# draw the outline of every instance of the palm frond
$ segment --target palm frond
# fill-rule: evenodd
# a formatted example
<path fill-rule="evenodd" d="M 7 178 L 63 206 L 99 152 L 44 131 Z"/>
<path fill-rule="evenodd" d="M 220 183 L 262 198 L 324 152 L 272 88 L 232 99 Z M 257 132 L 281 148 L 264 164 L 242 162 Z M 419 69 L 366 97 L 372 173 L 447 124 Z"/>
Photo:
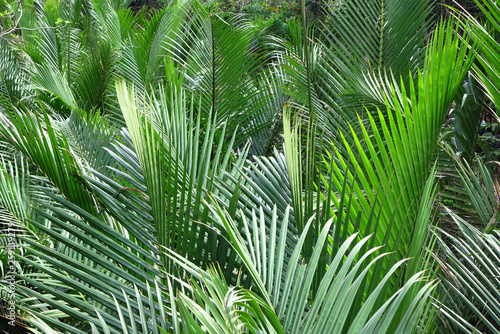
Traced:
<path fill-rule="evenodd" d="M 497 331 L 500 325 L 500 309 L 498 303 L 500 296 L 500 259 L 498 251 L 500 244 L 500 236 L 497 230 L 490 234 L 482 233 L 449 210 L 445 208 L 459 228 L 461 232 L 459 236 L 452 235 L 441 229 L 435 229 L 443 254 L 446 258 L 446 262 L 441 261 L 443 282 L 449 292 L 451 298 L 445 299 L 443 313 L 448 320 L 464 332 L 482 332 L 486 330 Z M 458 306 L 460 301 L 464 307 Z"/>
<path fill-rule="evenodd" d="M 450 22 L 439 25 L 427 52 L 424 70 L 414 88 L 412 78 L 410 78 L 410 91 L 408 95 L 402 82 L 401 99 L 393 89 L 395 113 L 391 111 L 391 105 L 387 103 L 387 114 L 379 110 L 377 121 L 369 114 L 371 129 L 367 129 L 360 117 L 358 124 L 361 130 L 362 136 L 358 136 L 353 128 L 350 135 L 342 134 L 347 157 L 338 151 L 327 159 L 327 168 L 330 172 L 329 178 L 324 179 L 325 187 L 332 192 L 330 197 L 338 213 L 346 211 L 346 221 L 339 219 L 334 240 L 339 240 L 359 229 L 363 236 L 374 233 L 375 246 L 382 245 L 396 252 L 386 260 L 384 272 L 403 258 L 410 257 L 414 259 L 426 258 L 424 245 L 432 207 L 433 187 L 435 168 L 432 161 L 440 129 L 449 106 L 471 62 L 467 56 L 467 44 L 451 33 L 456 23 Z M 424 262 L 419 263 L 411 259 L 406 267 L 404 276 L 407 280 L 428 265 Z M 372 287 L 378 280 L 374 279 L 382 269 L 377 267 L 370 283 Z M 389 291 L 399 286 L 395 281 Z M 346 137 L 353 138 L 354 146 Z M 399 101 L 403 101 L 403 109 L 399 106 Z M 458 59 L 450 63 L 449 59 Z M 415 290 L 409 294 L 415 296 Z"/>
<path fill-rule="evenodd" d="M 232 286 L 233 287 L 229 287 L 223 277 L 221 272 L 214 268 L 210 268 L 207 272 L 209 279 L 203 278 L 201 286 L 193 281 L 193 299 L 185 294 L 180 294 L 179 299 L 179 309 L 183 327 L 186 332 L 215 333 L 240 333 L 246 330 L 256 331 L 260 331 L 268 333 L 283 333 L 278 320 L 272 309 L 256 295 L 251 291 Z"/>
<path fill-rule="evenodd" d="M 498 60 L 500 53 L 500 45 L 495 35 L 500 29 L 500 7 L 495 1 L 487 0 L 480 2 L 475 0 L 476 4 L 480 10 L 484 13 L 486 20 L 485 24 L 478 22 L 475 18 L 470 15 L 466 14 L 467 18 L 465 26 L 477 46 L 478 52 L 477 58 L 480 65 L 474 65 L 474 73 L 483 87 L 487 96 L 493 101 L 495 105 L 499 105 L 500 101 L 500 90 L 497 84 L 499 78 L 498 69 L 500 65 Z M 494 115 L 499 120 L 498 113 Z"/>
<path fill-rule="evenodd" d="M 350 0 L 341 2 L 330 2 L 326 9 L 329 19 L 329 25 L 324 27 L 331 47 L 337 54 L 336 58 L 342 63 L 337 68 L 349 70 L 346 75 L 357 75 L 370 72 L 390 69 L 398 76 L 408 77 L 409 72 L 415 73 L 422 63 L 425 55 L 425 41 L 431 22 L 428 18 L 431 11 L 431 1 L 406 2 L 397 0 L 367 2 L 356 0 Z"/>
<path fill-rule="evenodd" d="M 28 293 L 80 322 L 99 326 L 100 322 L 95 313 L 95 307 L 99 308 L 101 316 L 109 326 L 114 328 L 113 332 L 121 333 L 121 322 L 114 317 L 115 304 L 109 297 L 110 291 L 120 303 L 124 317 L 133 322 L 141 321 L 137 311 L 131 319 L 127 310 L 130 306 L 135 310 L 140 307 L 138 303 L 126 303 L 126 296 L 136 298 L 139 289 L 143 303 L 150 303 L 147 297 L 148 285 L 155 286 L 155 276 L 162 276 L 158 269 L 160 264 L 153 237 L 148 233 L 137 229 L 128 231 L 128 235 L 134 233 L 136 238 L 132 239 L 59 196 L 48 194 L 53 200 L 67 210 L 51 207 L 49 212 L 37 210 L 38 214 L 52 223 L 51 229 L 35 221 L 30 220 L 38 232 L 48 236 L 56 242 L 57 248 L 42 244 L 31 238 L 20 237 L 29 251 L 27 256 L 19 256 L 19 260 L 32 266 L 49 277 L 31 277 L 25 274 L 19 274 L 17 280 L 26 282 L 27 286 L 20 285 L 19 289 Z M 46 321 L 51 321 L 50 317 L 30 308 L 27 312 Z M 73 326 L 67 323 L 54 324 L 54 318 L 50 325 L 65 331 Z M 159 310 L 155 308 L 147 311 L 148 317 Z M 130 240 L 144 240 L 140 245 Z M 76 328 L 82 329 L 87 326 L 75 324 Z M 120 222 L 124 226 L 128 226 L 127 222 Z M 135 290 L 132 284 L 136 284 Z"/>
<path fill-rule="evenodd" d="M 202 104 L 200 112 L 205 114 L 210 111 L 217 116 L 218 121 L 216 127 L 220 130 L 224 124 L 231 135 L 236 129 L 240 130 L 235 142 L 236 147 L 243 145 L 246 140 L 266 125 L 255 121 L 259 114 L 263 112 L 262 108 L 266 105 L 266 95 L 259 95 L 253 75 L 257 72 L 259 61 L 259 54 L 255 54 L 252 48 L 252 42 L 256 33 L 251 24 L 240 16 L 221 16 L 215 6 L 204 7 L 198 1 L 192 8 L 193 18 L 182 33 L 176 39 L 169 43 L 169 49 L 179 65 L 185 67 L 185 83 L 193 95 L 201 97 Z"/>
<path fill-rule="evenodd" d="M 171 324 L 167 323 L 167 318 L 164 309 L 164 302 L 161 289 L 159 283 L 155 280 L 155 291 L 148 284 L 147 297 L 145 301 L 143 296 L 134 284 L 135 297 L 129 296 L 126 292 L 122 290 L 123 298 L 127 307 L 126 311 L 123 309 L 122 302 L 117 299 L 113 294 L 111 295 L 115 303 L 116 309 L 120 322 L 122 333 L 130 334 L 151 333 L 157 334 L 162 333 L 167 333 L 166 330 L 172 328 Z M 102 329 L 105 334 L 109 334 L 115 331 L 109 325 L 99 310 L 96 310 Z M 93 325 L 92 329 L 94 333 L 99 333 L 97 326 Z M 136 323 L 134 320 L 138 315 L 133 313 L 138 311 L 140 320 Z M 171 302 L 174 311 L 175 313 L 175 302 Z M 178 323 L 173 323 L 174 328 L 178 328 Z M 137 309 L 131 306 L 137 304 Z M 157 309 L 160 314 L 155 314 Z M 173 332 L 178 333 L 178 329 Z M 174 315 L 174 321 L 177 319 Z"/>
<path fill-rule="evenodd" d="M 233 168 L 229 163 L 235 139 L 234 133 L 229 146 L 225 147 L 225 128 L 221 128 L 220 137 L 216 139 L 216 118 L 209 116 L 204 130 L 201 126 L 202 114 L 194 118 L 193 107 L 187 109 L 184 89 L 177 84 L 175 78 L 171 77 L 171 85 L 166 93 L 161 93 L 158 101 L 152 96 L 143 110 L 136 103 L 133 91 L 129 91 L 124 82 L 117 83 L 118 97 L 125 117 L 144 180 L 160 245 L 177 251 L 203 267 L 206 263 L 218 260 L 222 268 L 227 260 L 227 245 L 217 248 L 225 240 L 204 224 L 210 224 L 209 212 L 203 201 L 212 190 L 215 176 L 222 176 L 222 171 Z M 205 249 L 192 246 L 197 244 L 205 244 Z M 192 223 L 201 219 L 203 224 Z"/>
<path fill-rule="evenodd" d="M 364 261 L 370 254 L 376 252 L 378 247 L 362 253 L 363 245 L 368 242 L 369 236 L 355 244 L 356 235 L 350 236 L 340 248 L 322 279 L 317 294 L 310 301 L 309 293 L 323 247 L 328 243 L 328 236 L 334 220 L 329 221 L 322 230 L 319 236 L 309 263 L 304 265 L 300 254 L 309 228 L 312 226 L 312 219 L 309 220 L 288 261 L 285 261 L 286 254 L 285 247 L 288 232 L 286 218 L 280 222 L 274 209 L 272 228 L 267 230 L 262 210 L 260 216 L 254 215 L 251 222 L 244 221 L 243 228 L 246 232 L 246 237 L 241 234 L 240 230 L 226 213 L 216 206 L 212 210 L 216 214 L 220 224 L 226 228 L 233 246 L 238 253 L 254 283 L 258 295 L 269 310 L 274 310 L 281 327 L 268 330 L 280 332 L 307 333 L 311 332 L 328 333 L 340 331 L 346 326 L 352 326 L 349 332 L 355 333 L 362 329 L 370 333 L 387 327 L 391 322 L 402 300 L 412 285 L 421 278 L 422 272 L 409 279 L 405 286 L 370 317 L 374 301 L 379 297 L 383 287 L 395 271 L 405 260 L 398 262 L 384 277 L 379 285 L 368 298 L 355 322 L 351 324 L 345 322 L 355 296 L 371 266 L 388 254 L 380 254 L 368 264 Z M 413 328 L 419 319 L 412 314 L 418 314 L 425 304 L 420 298 L 398 324 L 402 328 Z M 198 305 L 196 315 L 211 317 L 197 320 L 204 324 L 217 322 L 214 314 L 202 313 Z M 430 282 L 420 289 L 419 295 L 426 300 L 434 285 Z M 196 279 L 203 279 L 208 287 L 218 284 L 209 280 L 210 275 L 202 272 Z M 176 262 L 190 272 L 197 269 L 184 260 L 176 258 Z M 269 320 L 270 324 L 275 324 L 275 320 Z M 345 253 L 350 248 L 349 256 Z M 219 332 L 214 327 L 212 332 Z"/>
<path fill-rule="evenodd" d="M 59 70 L 47 65 L 38 65 L 35 73 L 32 77 L 32 88 L 49 94 L 49 99 L 53 95 L 61 100 L 70 110 L 76 107 L 76 100 L 67 80 Z M 62 108 L 56 108 L 60 111 L 65 110 Z"/>
<path fill-rule="evenodd" d="M 0 40 L 0 95 L 9 100 L 14 104 L 23 99 L 29 91 L 29 89 L 27 89 L 26 74 L 21 62 L 16 57 L 13 51 L 5 40 Z"/>
<path fill-rule="evenodd" d="M 98 113 L 91 114 L 79 109 L 74 109 L 66 121 L 56 124 L 67 140 L 69 145 L 79 164 L 88 169 L 98 170 L 103 173 L 108 174 L 109 168 L 114 166 L 113 157 L 106 151 L 112 148 L 111 144 L 114 140 L 116 135 L 112 133 L 112 129 L 108 124 L 105 118 Z"/>
<path fill-rule="evenodd" d="M 12 145 L 18 150 L 45 175 L 56 188 L 67 198 L 75 203 L 80 203 L 83 207 L 91 212 L 95 210 L 90 194 L 86 191 L 86 187 L 82 177 L 83 173 L 81 167 L 79 167 L 75 157 L 72 152 L 66 138 L 53 124 L 54 121 L 42 110 L 43 116 L 43 121 L 38 118 L 38 116 L 29 111 L 22 105 L 20 110 L 11 105 L 8 118 L 4 116 L 0 126 L 0 134 L 3 139 Z"/>
<path fill-rule="evenodd" d="M 107 100 L 110 94 L 109 91 L 112 86 L 112 73 L 114 69 L 116 55 L 109 44 L 99 43 L 97 47 L 91 48 L 87 54 L 85 54 L 85 59 L 79 63 L 73 65 L 76 70 L 72 76 L 74 79 L 74 96 L 79 107 L 84 110 L 101 110 L 101 112 L 105 112 L 107 105 Z"/>
<path fill-rule="evenodd" d="M 498 180 L 494 180 L 492 176 L 486 167 L 481 161 L 477 161 L 478 173 L 474 172 L 468 163 L 464 161 L 464 164 L 459 166 L 457 170 L 469 198 L 473 205 L 483 227 L 485 231 L 491 228 L 495 228 L 499 220 L 498 214 L 500 207 L 500 187 Z"/>

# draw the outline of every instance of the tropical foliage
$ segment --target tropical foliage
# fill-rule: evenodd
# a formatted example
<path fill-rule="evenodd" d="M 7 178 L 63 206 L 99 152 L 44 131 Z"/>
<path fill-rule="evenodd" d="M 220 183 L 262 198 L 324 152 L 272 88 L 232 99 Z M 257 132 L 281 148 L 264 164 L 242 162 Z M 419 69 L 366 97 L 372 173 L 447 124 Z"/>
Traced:
<path fill-rule="evenodd" d="M 480 22 L 458 9 L 439 19 L 433 16 L 434 1 L 373 0 L 324 1 L 313 5 L 297 1 L 297 15 L 279 35 L 263 29 L 247 15 L 226 10 L 245 4 L 210 1 L 164 1 L 138 10 L 138 2 L 107 0 L 34 0 L 1 2 L 0 59 L 0 329 L 8 332 L 61 333 L 388 333 L 467 332 L 493 333 L 500 330 L 500 236 L 498 229 L 500 198 L 498 167 L 493 127 L 481 121 L 497 117 L 500 8 L 493 0 L 476 3 L 486 19 Z"/>

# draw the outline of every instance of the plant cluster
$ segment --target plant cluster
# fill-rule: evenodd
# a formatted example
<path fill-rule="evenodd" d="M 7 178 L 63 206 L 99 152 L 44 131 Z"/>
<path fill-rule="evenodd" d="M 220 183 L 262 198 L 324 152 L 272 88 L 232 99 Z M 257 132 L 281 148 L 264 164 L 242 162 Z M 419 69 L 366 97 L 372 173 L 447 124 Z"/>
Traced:
<path fill-rule="evenodd" d="M 498 179 L 498 124 L 500 49 L 500 6 L 491 0 L 475 3 L 485 18 L 481 22 L 459 9 L 437 22 L 433 20 L 434 1 L 379 0 L 307 1 L 214 1 L 28 0 L 1 2 L 0 65 L 0 329 L 9 333 L 436 333 L 497 333 L 500 329 L 500 185 Z"/>
<path fill-rule="evenodd" d="M 256 0 L 254 1 L 231 1 L 229 5 L 223 6 L 223 10 L 243 14 L 254 24 L 256 28 L 262 31 L 263 35 L 268 36 L 276 36 L 282 38 L 288 38 L 290 35 L 289 22 L 300 16 L 300 1 L 270 1 Z"/>

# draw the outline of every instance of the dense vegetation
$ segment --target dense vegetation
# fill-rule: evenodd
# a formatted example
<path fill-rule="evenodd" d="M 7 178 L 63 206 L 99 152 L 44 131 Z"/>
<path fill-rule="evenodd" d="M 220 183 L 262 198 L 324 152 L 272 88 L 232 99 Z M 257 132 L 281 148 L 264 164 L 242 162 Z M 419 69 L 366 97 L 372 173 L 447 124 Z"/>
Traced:
<path fill-rule="evenodd" d="M 239 1 L 4 0 L 0 2 L 0 331 L 11 333 L 496 333 L 500 330 L 499 133 L 497 107 L 500 103 L 500 7 L 494 0 L 466 1 L 474 16 L 461 9 L 438 10 L 433 0 Z"/>

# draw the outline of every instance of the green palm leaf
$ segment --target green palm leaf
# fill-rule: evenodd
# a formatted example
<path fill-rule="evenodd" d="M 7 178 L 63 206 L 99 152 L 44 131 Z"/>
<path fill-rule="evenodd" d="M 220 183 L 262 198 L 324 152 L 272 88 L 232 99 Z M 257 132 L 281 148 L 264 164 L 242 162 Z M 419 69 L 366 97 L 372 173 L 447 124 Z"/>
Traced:
<path fill-rule="evenodd" d="M 179 65 L 185 67 L 185 83 L 194 96 L 200 96 L 202 103 L 201 108 L 198 112 L 206 113 L 210 111 L 218 116 L 217 128 L 221 129 L 223 125 L 227 126 L 227 132 L 231 134 L 239 128 L 239 135 L 236 139 L 235 145 L 240 146 L 245 143 L 247 139 L 267 125 L 266 123 L 256 122 L 258 115 L 264 112 L 263 108 L 266 104 L 266 95 L 259 94 L 253 78 L 260 64 L 259 55 L 252 50 L 252 42 L 256 33 L 251 24 L 239 16 L 222 16 L 213 4 L 205 8 L 197 1 L 191 9 L 193 18 L 185 28 L 184 34 L 169 43 L 169 49 Z"/>
<path fill-rule="evenodd" d="M 29 92 L 26 81 L 26 74 L 21 62 L 18 60 L 6 41 L 2 40 L 0 42 L 0 95 L 9 100 L 14 104 L 17 104 L 17 101 L 22 100 L 27 94 Z"/>
<path fill-rule="evenodd" d="M 458 226 L 461 232 L 459 236 L 452 235 L 441 229 L 436 229 L 434 233 L 438 235 L 439 244 L 447 259 L 446 263 L 441 262 L 444 286 L 449 290 L 450 298 L 445 299 L 442 305 L 443 313 L 449 322 L 467 333 L 472 332 L 482 332 L 488 329 L 493 332 L 497 331 L 500 325 L 500 309 L 497 302 L 500 297 L 500 275 L 499 268 L 500 258 L 498 252 L 500 245 L 500 236 L 496 230 L 491 234 L 482 233 L 446 208 L 447 212 Z"/>
<path fill-rule="evenodd" d="M 135 298 L 137 294 L 131 284 L 135 284 L 139 289 L 144 303 L 148 303 L 147 294 L 149 284 L 155 285 L 155 277 L 161 275 L 157 267 L 160 265 L 159 256 L 153 243 L 154 237 L 144 230 L 131 230 L 124 234 L 111 226 L 121 225 L 126 228 L 131 224 L 125 221 L 116 221 L 112 224 L 105 223 L 59 196 L 48 194 L 54 201 L 67 210 L 50 207 L 50 214 L 45 211 L 36 210 L 39 215 L 50 221 L 52 228 L 48 228 L 38 222 L 29 220 L 38 232 L 48 236 L 56 243 L 57 247 L 42 244 L 31 238 L 20 237 L 29 251 L 27 256 L 19 257 L 19 260 L 48 275 L 49 279 L 43 277 L 31 277 L 25 274 L 18 275 L 18 280 L 27 282 L 27 286 L 19 286 L 20 290 L 29 293 L 33 296 L 81 322 L 98 326 L 101 322 L 95 315 L 95 307 L 99 308 L 101 316 L 109 326 L 114 328 L 113 332 L 120 333 L 121 323 L 112 314 L 116 304 L 108 297 L 111 291 L 121 306 L 123 313 L 129 306 L 136 310 L 139 304 L 126 302 L 127 296 Z M 33 308 L 28 308 L 27 312 L 47 322 L 51 322 L 48 316 L 40 313 Z M 68 330 L 72 325 L 62 323 L 57 325 L 50 323 L 56 328 Z M 131 319 L 128 311 L 124 317 L 133 322 L 142 321 L 134 315 Z M 150 309 L 147 317 L 151 317 L 155 309 Z M 142 240 L 141 245 L 130 240 Z M 127 234 L 134 233 L 135 238 L 130 238 Z M 83 329 L 86 325 L 75 325 Z M 108 217 L 108 222 L 113 222 L 112 218 Z"/>
<path fill-rule="evenodd" d="M 3 115 L 3 120 L 0 125 L 0 136 L 19 151 L 46 176 L 55 187 L 67 198 L 75 203 L 79 203 L 84 208 L 93 213 L 95 209 L 92 199 L 86 188 L 83 178 L 83 172 L 71 150 L 67 140 L 63 133 L 54 126 L 54 121 L 42 110 L 44 120 L 40 120 L 37 116 L 25 109 L 19 110 L 10 104 L 10 110 L 8 118 Z"/>
<path fill-rule="evenodd" d="M 337 66 L 341 69 L 348 70 L 344 74 L 353 76 L 378 70 L 391 69 L 397 76 L 401 75 L 406 78 L 409 72 L 415 73 L 423 61 L 425 55 L 424 48 L 424 43 L 431 21 L 427 19 L 431 10 L 430 1 L 423 1 L 413 2 L 394 0 L 384 0 L 369 2 L 354 0 L 341 2 L 333 2 L 328 5 L 326 10 L 330 19 L 329 26 L 325 26 L 331 47 L 337 53 L 335 58 L 342 63 Z"/>
<path fill-rule="evenodd" d="M 229 160 L 232 154 L 231 150 L 235 141 L 234 136 L 225 148 L 225 128 L 221 128 L 220 137 L 216 139 L 216 118 L 209 117 L 205 129 L 201 128 L 201 114 L 194 118 L 193 107 L 187 109 L 185 92 L 173 75 L 167 93 L 160 93 L 159 101 L 151 97 L 147 109 L 141 110 L 136 104 L 133 92 L 129 91 L 124 82 L 118 82 L 117 88 L 120 104 L 129 129 L 144 181 L 160 245 L 176 251 L 203 267 L 209 262 L 219 260 L 222 267 L 228 259 L 227 246 L 223 246 L 224 240 L 207 226 L 211 226 L 208 208 L 203 204 L 206 194 L 212 191 L 215 176 L 222 177 L 224 171 L 230 171 L 231 167 Z M 206 247 L 194 247 L 199 244 Z M 166 267 L 170 269 L 164 257 Z M 201 220 L 202 224 L 193 223 Z"/>
<path fill-rule="evenodd" d="M 436 149 L 439 132 L 450 104 L 471 62 L 467 55 L 467 46 L 451 33 L 455 22 L 450 22 L 439 25 L 427 52 L 425 66 L 414 89 L 412 78 L 408 95 L 402 82 L 401 99 L 394 89 L 392 97 L 396 111 L 391 111 L 391 105 L 387 102 L 387 115 L 379 110 L 377 122 L 369 113 L 370 129 L 365 126 L 360 118 L 357 125 L 361 130 L 362 136 L 358 135 L 356 130 L 352 129 L 350 134 L 342 135 L 347 156 L 339 150 L 327 159 L 327 169 L 331 171 L 328 179 L 324 177 L 325 187 L 332 191 L 331 196 L 338 213 L 346 210 L 347 220 L 339 219 L 335 240 L 339 240 L 359 229 L 363 236 L 374 233 L 375 245 L 385 245 L 385 249 L 397 252 L 384 261 L 384 269 L 377 268 L 371 278 L 370 289 L 376 284 L 379 273 L 387 270 L 403 258 L 426 259 L 422 261 L 410 260 L 405 270 L 405 281 L 429 265 L 425 248 L 427 229 L 432 208 L 434 174 L 436 169 L 432 167 L 433 153 Z M 410 307 L 410 301 L 416 294 L 415 289 L 410 295 L 403 308 Z M 398 288 L 399 283 L 393 282 L 388 291 Z M 403 108 L 396 102 L 403 101 Z M 448 59 L 458 59 L 450 63 Z"/>
<path fill-rule="evenodd" d="M 322 229 L 310 261 L 307 265 L 303 263 L 300 252 L 312 220 L 308 222 L 304 231 L 298 240 L 289 261 L 284 261 L 287 256 L 285 248 L 287 229 L 287 217 L 280 223 L 274 210 L 271 230 L 267 230 L 261 210 L 260 218 L 256 214 L 251 222 L 244 221 L 245 238 L 230 217 L 216 206 L 213 210 L 222 225 L 226 228 L 233 246 L 238 253 L 255 285 L 260 305 L 266 305 L 267 310 L 274 311 L 280 324 L 277 328 L 273 315 L 269 320 L 267 332 L 281 332 L 306 333 L 310 332 L 329 333 L 338 331 L 350 324 L 345 322 L 355 296 L 371 266 L 388 254 L 381 254 L 368 264 L 363 260 L 378 249 L 373 249 L 365 253 L 359 253 L 369 237 L 353 245 L 356 235 L 349 237 L 339 250 L 322 280 L 317 294 L 310 299 L 308 292 L 311 286 L 318 261 L 332 225 L 332 220 Z M 421 278 L 421 272 L 416 275 L 379 310 L 369 317 L 375 300 L 379 297 L 383 287 L 393 273 L 405 261 L 400 261 L 388 272 L 378 287 L 368 299 L 349 332 L 359 332 L 358 326 L 368 332 L 384 332 L 384 328 L 390 324 L 402 300 L 412 285 Z M 189 306 L 180 306 L 191 310 L 191 315 L 187 314 L 186 310 L 180 311 L 190 319 L 189 323 L 200 331 L 197 319 L 209 333 L 221 333 L 221 315 L 227 310 L 215 300 L 213 305 L 207 303 L 210 296 L 220 298 L 225 293 L 211 294 L 201 297 L 197 301 L 183 297 L 181 301 L 189 301 Z M 226 287 L 223 291 L 228 292 L 228 287 L 212 274 L 201 272 L 188 262 L 171 254 L 172 258 L 187 271 L 193 274 L 197 280 L 202 280 L 209 291 L 217 290 L 221 283 Z M 413 314 L 419 314 L 425 304 L 420 298 L 408 311 L 400 324 L 400 328 L 414 328 L 418 319 Z M 420 297 L 426 300 L 433 287 L 433 283 L 427 283 L 419 292 Z M 202 299 L 211 312 L 204 312 L 199 304 Z M 345 253 L 351 247 L 349 255 Z M 199 291 L 199 287 L 195 285 L 195 290 Z"/>
<path fill-rule="evenodd" d="M 500 15 L 500 7 L 496 2 L 489 0 L 481 2 L 475 1 L 480 10 L 484 13 L 486 20 L 485 24 L 478 22 L 475 18 L 470 15 L 466 15 L 468 20 L 465 23 L 467 30 L 473 38 L 478 48 L 478 54 L 477 58 L 480 65 L 474 65 L 474 72 L 484 89 L 487 96 L 493 101 L 495 105 L 499 105 L 500 90 L 497 83 L 499 78 L 498 69 L 500 65 L 499 63 L 500 45 L 496 39 L 495 34 L 499 29 Z M 498 115 L 496 114 L 497 120 Z"/>

